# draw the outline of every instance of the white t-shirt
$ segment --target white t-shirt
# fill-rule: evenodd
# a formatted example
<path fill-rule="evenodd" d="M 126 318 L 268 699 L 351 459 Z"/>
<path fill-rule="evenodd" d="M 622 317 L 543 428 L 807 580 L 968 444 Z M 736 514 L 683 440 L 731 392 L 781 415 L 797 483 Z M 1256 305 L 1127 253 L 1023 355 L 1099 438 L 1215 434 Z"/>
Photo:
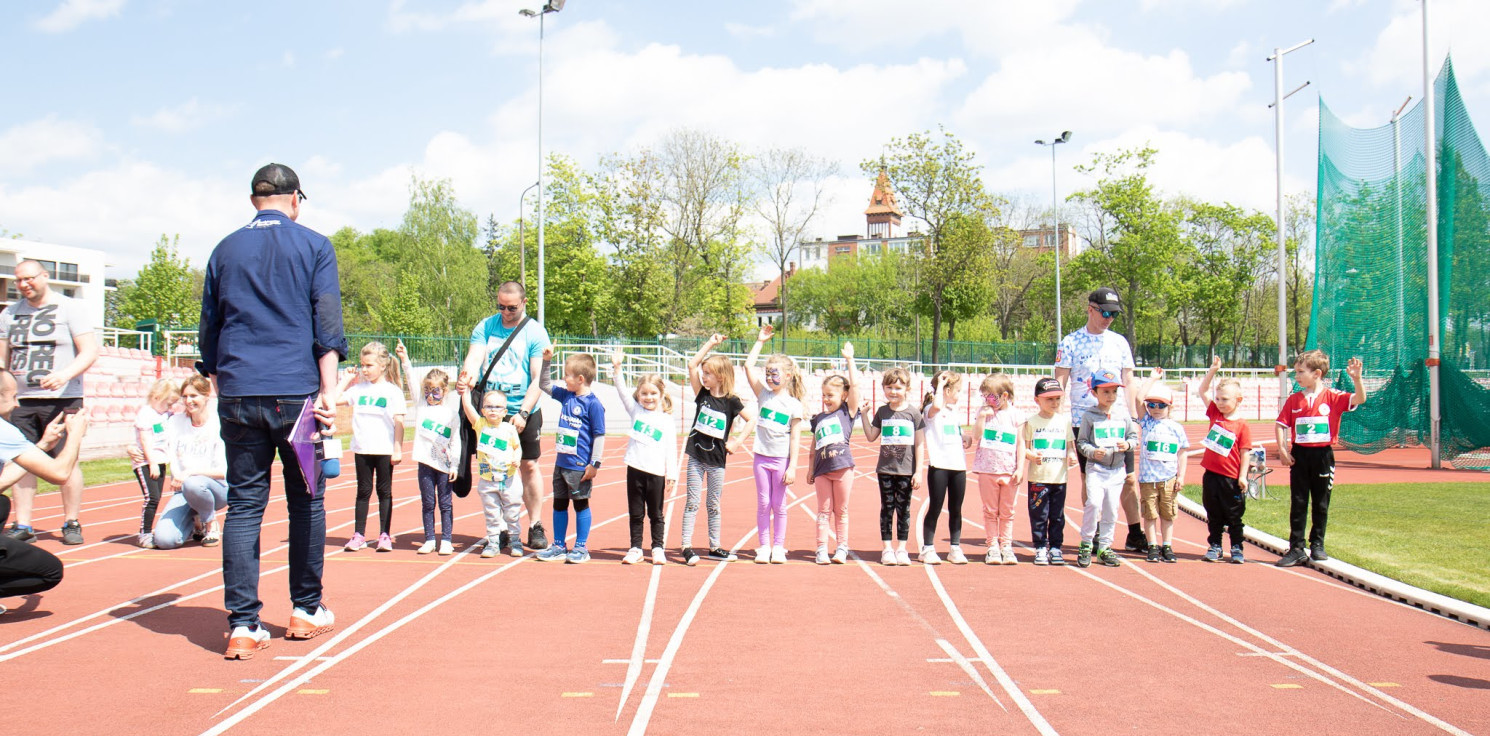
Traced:
<path fill-rule="evenodd" d="M 966 470 L 966 457 L 962 442 L 962 428 L 960 422 L 959 407 L 946 407 L 927 420 L 925 430 L 927 461 L 929 466 L 946 470 Z"/>
<path fill-rule="evenodd" d="M 784 391 L 773 391 L 767 390 L 758 395 L 759 413 L 757 421 L 754 448 L 755 454 L 776 458 L 789 457 L 792 449 L 790 446 L 791 434 L 790 426 L 793 419 L 799 420 L 803 419 L 803 407 L 800 401 Z"/>
<path fill-rule="evenodd" d="M 396 442 L 401 443 L 403 439 L 401 423 L 396 426 L 395 417 L 407 414 L 407 403 L 402 390 L 386 380 L 370 383 L 365 380 L 360 380 L 346 390 L 344 396 L 352 408 L 352 434 L 351 449 L 354 454 L 375 455 L 392 455 Z"/>
<path fill-rule="evenodd" d="M 216 407 L 209 405 L 202 426 L 193 426 L 190 416 L 183 412 L 172 416 L 167 425 L 167 456 L 172 477 L 181 480 L 196 475 L 220 478 L 225 477 L 227 468 L 225 446 L 221 437 L 221 430 Z"/>
<path fill-rule="evenodd" d="M 146 443 L 139 448 L 147 456 L 139 462 L 134 463 L 135 468 L 143 467 L 148 464 L 156 464 L 165 463 L 167 459 L 166 450 L 168 423 L 172 416 L 170 412 L 158 413 L 147 403 L 138 412 L 134 421 L 134 427 L 137 432 L 137 439 L 141 436 L 146 437 Z"/>
<path fill-rule="evenodd" d="M 1073 419 L 1073 426 L 1079 426 L 1081 418 L 1088 409 L 1096 406 L 1096 400 L 1087 383 L 1094 372 L 1101 369 L 1108 369 L 1121 378 L 1124 369 L 1133 369 L 1135 365 L 1130 346 L 1125 337 L 1109 329 L 1099 334 L 1090 333 L 1084 326 L 1063 337 L 1059 345 L 1055 367 L 1070 369 L 1068 390 L 1071 400 L 1070 414 Z M 1116 407 L 1127 407 L 1126 390 L 1120 388 Z"/>
<path fill-rule="evenodd" d="M 417 403 L 415 422 L 415 436 L 413 446 L 413 458 L 416 462 L 447 474 L 456 466 L 460 449 L 459 426 L 459 404 L 454 394 L 446 396 L 442 404 L 432 405 L 425 403 L 422 396 Z"/>

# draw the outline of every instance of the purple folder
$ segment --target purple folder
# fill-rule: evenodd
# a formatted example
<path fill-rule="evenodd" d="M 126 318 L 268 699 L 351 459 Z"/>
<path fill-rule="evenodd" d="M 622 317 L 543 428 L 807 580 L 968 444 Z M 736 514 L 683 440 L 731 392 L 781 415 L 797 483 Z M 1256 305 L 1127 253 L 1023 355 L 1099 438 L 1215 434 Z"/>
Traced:
<path fill-rule="evenodd" d="M 321 469 L 322 449 L 318 423 L 314 411 L 314 399 L 308 397 L 292 429 L 289 440 L 295 454 L 299 468 L 304 478 L 308 491 L 313 498 L 320 494 L 319 484 Z"/>

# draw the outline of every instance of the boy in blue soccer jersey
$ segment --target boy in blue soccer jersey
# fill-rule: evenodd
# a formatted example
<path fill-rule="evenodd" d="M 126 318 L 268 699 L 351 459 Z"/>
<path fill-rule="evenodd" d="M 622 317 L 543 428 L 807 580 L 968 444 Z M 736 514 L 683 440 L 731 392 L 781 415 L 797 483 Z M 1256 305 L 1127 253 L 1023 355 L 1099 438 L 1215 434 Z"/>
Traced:
<path fill-rule="evenodd" d="M 592 518 L 589 502 L 592 480 L 600 468 L 606 428 L 604 406 L 590 389 L 598 373 L 594 356 L 584 353 L 572 354 L 564 362 L 563 377 L 564 387 L 552 385 L 549 378 L 552 350 L 550 346 L 544 349 L 540 388 L 561 404 L 555 446 L 557 455 L 553 483 L 553 544 L 535 556 L 540 561 L 563 559 L 570 563 L 584 563 L 590 560 L 587 544 Z M 572 551 L 565 546 L 569 519 L 568 507 L 572 501 L 575 509 L 576 541 Z"/>

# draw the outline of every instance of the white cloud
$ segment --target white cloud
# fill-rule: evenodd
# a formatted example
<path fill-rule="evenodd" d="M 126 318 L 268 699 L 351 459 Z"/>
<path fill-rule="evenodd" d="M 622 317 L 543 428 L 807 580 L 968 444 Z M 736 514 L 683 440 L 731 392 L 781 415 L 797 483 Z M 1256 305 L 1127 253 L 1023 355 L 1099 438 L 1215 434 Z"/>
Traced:
<path fill-rule="evenodd" d="M 734 22 L 726 22 L 724 28 L 733 37 L 744 40 L 769 37 L 776 35 L 776 29 L 770 25 L 755 26 Z"/>
<path fill-rule="evenodd" d="M 1169 10 L 1195 8 L 1211 11 L 1218 11 L 1239 5 L 1244 4 L 1247 0 L 1141 0 L 1140 7 L 1145 12 L 1150 12 L 1156 10 Z"/>
<path fill-rule="evenodd" d="M 43 118 L 14 126 L 0 133 L 0 170 L 14 173 L 25 172 L 44 163 L 63 160 L 81 161 L 90 159 L 99 154 L 103 147 L 102 134 L 91 125 L 60 119 L 54 114 Z"/>
<path fill-rule="evenodd" d="M 536 9 L 544 5 L 544 0 L 478 0 L 465 2 L 453 9 L 445 11 L 407 10 L 408 0 L 393 0 L 388 10 L 387 25 L 393 32 L 429 31 L 476 28 L 493 35 L 493 52 L 508 54 L 528 54 L 536 50 L 538 19 L 519 15 L 521 9 Z M 559 21 L 558 17 L 550 17 L 545 20 L 551 30 Z"/>
<path fill-rule="evenodd" d="M 1070 28 L 1062 24 L 1073 15 L 1082 0 L 1045 0 L 1038 2 L 1023 0 L 944 0 L 928 6 L 909 6 L 902 0 L 795 0 L 792 19 L 810 23 L 816 40 L 858 49 L 886 44 L 906 46 L 944 35 L 960 35 L 963 48 L 981 55 L 996 56 L 1009 51 L 1043 46 Z"/>
<path fill-rule="evenodd" d="M 33 22 L 36 28 L 45 32 L 58 33 L 69 31 L 88 21 L 104 19 L 118 15 L 125 4 L 125 0 L 63 0 L 52 12 Z"/>
<path fill-rule="evenodd" d="M 196 97 L 174 107 L 162 108 L 147 116 L 135 116 L 130 120 L 134 125 L 169 133 L 178 134 L 199 128 L 209 123 L 230 116 L 237 109 L 233 106 L 200 102 Z"/>
<path fill-rule="evenodd" d="M 287 49 L 282 56 L 281 63 L 284 68 L 293 68 L 296 63 L 296 58 L 293 52 Z"/>
<path fill-rule="evenodd" d="M 1431 7 L 1430 58 L 1435 75 L 1446 54 L 1452 51 L 1458 81 L 1467 93 L 1490 94 L 1490 47 L 1483 43 L 1483 30 L 1490 27 L 1490 4 L 1479 0 L 1434 0 Z M 1375 86 L 1420 94 L 1422 86 L 1422 3 L 1410 0 L 1394 0 L 1392 18 L 1378 35 L 1374 44 L 1361 58 L 1343 63 L 1346 71 L 1361 73 Z"/>
<path fill-rule="evenodd" d="M 343 56 L 345 51 L 343 47 L 337 47 L 326 51 L 324 55 L 327 60 L 335 60 L 339 59 Z"/>

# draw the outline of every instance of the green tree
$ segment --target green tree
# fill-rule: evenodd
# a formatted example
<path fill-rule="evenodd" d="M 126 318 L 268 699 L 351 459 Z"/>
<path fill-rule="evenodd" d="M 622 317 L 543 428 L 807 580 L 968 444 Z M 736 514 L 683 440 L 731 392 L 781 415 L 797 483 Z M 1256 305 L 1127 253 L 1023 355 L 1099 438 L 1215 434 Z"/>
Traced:
<path fill-rule="evenodd" d="M 1247 297 L 1253 292 L 1262 272 L 1267 245 L 1274 230 L 1272 217 L 1259 213 L 1246 212 L 1230 204 L 1217 205 L 1182 199 L 1178 204 L 1183 216 L 1184 265 L 1178 271 L 1185 289 L 1182 296 L 1186 310 L 1205 336 L 1211 353 L 1215 353 L 1217 344 L 1225 337 L 1235 344 L 1241 343 L 1241 331 L 1246 323 Z"/>
<path fill-rule="evenodd" d="M 178 255 L 179 234 L 172 239 L 163 234 L 152 250 L 149 261 L 140 270 L 133 282 L 122 282 L 118 287 L 119 296 L 117 318 L 128 326 L 140 321 L 153 319 L 164 329 L 175 329 L 197 325 L 200 314 L 200 296 L 194 293 L 195 280 L 189 259 Z"/>
<path fill-rule="evenodd" d="M 476 215 L 458 205 L 450 180 L 423 180 L 415 178 L 410 185 L 410 202 L 398 232 L 400 236 L 377 244 L 392 253 L 379 253 L 380 259 L 397 265 L 402 271 L 402 278 L 412 281 L 432 324 L 455 334 L 463 334 L 494 311 L 488 288 L 488 270 L 485 257 L 476 245 L 479 233 Z"/>
<path fill-rule="evenodd" d="M 808 227 L 828 201 L 826 183 L 837 171 L 837 165 L 831 161 L 814 157 L 802 148 L 772 148 L 753 158 L 748 166 L 749 176 L 757 192 L 753 208 L 764 224 L 767 232 L 766 252 L 781 280 L 778 297 L 783 327 L 788 324 L 788 295 L 787 270 Z"/>
<path fill-rule="evenodd" d="M 707 323 L 722 325 L 742 321 L 749 306 L 749 292 L 740 283 L 749 269 L 751 251 L 742 221 L 750 203 L 744 175 L 745 156 L 738 145 L 699 130 L 675 130 L 663 139 L 656 152 L 661 178 L 658 194 L 664 213 L 661 223 L 667 264 L 672 268 L 673 293 L 666 323 L 669 329 L 681 329 L 687 315 L 695 316 L 690 329 L 712 331 Z"/>
<path fill-rule="evenodd" d="M 673 271 L 666 260 L 665 206 L 661 198 L 663 176 L 659 159 L 648 149 L 630 157 L 613 156 L 602 159 L 600 169 L 590 176 L 591 187 L 595 192 L 595 226 L 598 240 L 610 247 L 610 303 L 617 307 L 611 319 L 615 332 L 634 337 L 655 337 L 668 331 L 667 315 L 671 314 L 672 283 Z"/>

